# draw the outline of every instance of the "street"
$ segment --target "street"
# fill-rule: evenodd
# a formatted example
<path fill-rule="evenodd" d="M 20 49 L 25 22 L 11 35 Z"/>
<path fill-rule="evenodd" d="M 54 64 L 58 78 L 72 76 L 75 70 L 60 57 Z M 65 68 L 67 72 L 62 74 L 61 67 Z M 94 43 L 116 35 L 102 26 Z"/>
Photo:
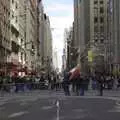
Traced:
<path fill-rule="evenodd" d="M 0 120 L 34 120 L 32 119 L 39 120 L 119 120 L 120 118 L 120 113 L 119 115 L 120 109 L 120 100 L 119 98 L 109 97 L 88 96 L 82 97 L 77 97 L 73 96 L 69 97 L 66 97 L 61 94 L 62 95 L 53 95 L 48 92 L 45 91 L 44 94 L 40 95 L 41 94 L 35 94 L 28 96 L 9 97 L 4 99 L 0 98 Z"/>

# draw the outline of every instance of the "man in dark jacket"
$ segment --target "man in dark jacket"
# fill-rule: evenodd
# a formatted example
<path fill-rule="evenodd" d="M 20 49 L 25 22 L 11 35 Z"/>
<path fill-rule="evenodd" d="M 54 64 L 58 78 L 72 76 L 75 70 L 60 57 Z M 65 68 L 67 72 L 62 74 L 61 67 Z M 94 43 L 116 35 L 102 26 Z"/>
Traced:
<path fill-rule="evenodd" d="M 76 79 L 76 93 L 78 97 L 79 95 L 84 96 L 84 93 L 85 85 L 83 76 L 81 76 L 79 75 Z"/>
<path fill-rule="evenodd" d="M 63 84 L 63 88 L 66 96 L 70 96 L 69 86 L 70 82 L 69 80 L 70 74 L 71 73 L 67 73 L 64 75 Z"/>

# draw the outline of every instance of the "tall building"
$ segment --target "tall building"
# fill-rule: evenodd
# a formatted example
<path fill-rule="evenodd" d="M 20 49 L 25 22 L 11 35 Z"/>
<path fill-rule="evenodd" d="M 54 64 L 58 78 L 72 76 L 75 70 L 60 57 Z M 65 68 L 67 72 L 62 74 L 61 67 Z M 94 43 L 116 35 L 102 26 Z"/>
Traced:
<path fill-rule="evenodd" d="M 81 70 L 83 70 L 83 72 L 93 72 L 98 71 L 98 72 L 104 69 L 105 65 L 106 57 L 106 50 L 107 34 L 107 6 L 108 0 L 74 0 L 74 22 L 74 36 L 75 46 L 78 50 L 79 47 L 79 52 L 78 63 L 81 63 Z M 94 56 L 94 58 L 91 58 L 90 62 L 88 59 L 89 56 L 88 53 L 92 53 Z M 89 71 L 85 71 L 85 70 L 87 66 L 85 65 L 88 65 L 90 69 Z M 79 43 L 78 44 L 78 45 L 75 44 Z"/>
<path fill-rule="evenodd" d="M 54 66 L 54 70 L 56 70 L 58 67 L 58 58 L 57 49 L 54 49 L 53 56 L 53 61 L 54 65 L 52 66 Z"/>
<path fill-rule="evenodd" d="M 52 40 L 52 35 L 50 23 L 49 16 L 47 16 L 44 12 L 44 10 L 42 2 L 40 2 L 39 7 L 39 39 L 40 45 L 39 43 L 40 47 L 39 45 L 40 49 L 41 65 L 41 69 L 48 73 L 50 72 L 53 66 L 53 59 L 52 61 L 53 55 Z"/>
<path fill-rule="evenodd" d="M 10 2 L 9 0 L 5 1 L 6 0 L 1 0 L 0 3 L 0 59 L 1 57 L 0 62 L 0 71 L 5 74 L 6 72 L 7 74 L 7 68 L 6 64 L 9 60 L 10 53 L 11 49 L 10 34 L 10 28 L 9 30 L 10 26 L 9 28 L 10 23 L 9 19 L 10 15 Z"/>
<path fill-rule="evenodd" d="M 108 18 L 107 20 L 108 14 L 108 0 L 91 0 L 90 3 L 91 1 L 90 6 L 91 4 L 90 11 L 90 32 L 91 30 L 90 37 L 90 42 L 92 42 L 90 45 L 90 47 L 92 47 L 91 51 L 92 50 L 94 55 L 93 64 L 93 69 L 95 73 L 95 71 L 98 72 L 105 72 L 106 68 L 106 50 L 107 52 L 106 46 L 108 41 L 107 30 L 107 26 Z"/>
<path fill-rule="evenodd" d="M 26 29 L 26 24 L 25 20 L 26 22 L 25 8 L 25 2 L 27 1 L 23 0 L 18 0 L 19 2 L 18 9 L 19 7 L 19 12 L 18 16 L 15 17 L 17 17 L 16 20 L 18 17 L 19 27 L 19 40 L 18 38 L 19 46 L 19 55 L 18 53 L 19 58 L 19 62 L 21 66 L 19 68 L 19 75 L 25 75 L 25 69 L 27 65 L 26 64 L 26 54 L 25 50 L 26 38 L 25 39 L 26 35 L 25 37 Z"/>
<path fill-rule="evenodd" d="M 17 0 L 10 0 L 10 33 L 11 47 L 12 48 L 10 58 L 11 66 L 10 70 L 10 74 L 16 74 L 17 68 L 17 67 L 19 64 L 19 1 Z"/>
<path fill-rule="evenodd" d="M 25 4 L 26 10 L 25 12 L 26 16 L 26 39 L 25 37 L 26 41 L 26 46 L 25 44 L 26 50 L 26 62 L 28 69 L 29 70 L 31 71 L 35 71 L 36 67 L 35 69 L 36 65 L 36 52 L 37 36 L 37 1 L 35 0 L 28 0 L 28 2 L 27 0 Z"/>
<path fill-rule="evenodd" d="M 36 58 L 36 71 L 38 74 L 39 75 L 40 74 L 41 66 L 41 41 L 39 40 L 41 40 L 40 37 L 41 37 L 40 32 L 40 31 L 41 17 L 43 5 L 42 6 L 42 1 L 41 0 L 37 0 L 37 35 L 36 48 L 36 56 L 35 54 Z"/>
<path fill-rule="evenodd" d="M 113 46 L 113 67 L 116 72 L 120 71 L 120 45 L 119 47 L 120 41 L 120 28 L 119 30 L 120 26 L 120 12 L 119 14 L 120 10 L 120 1 L 118 0 L 112 0 L 113 4 L 112 2 L 113 8 L 113 12 L 112 16 L 113 14 L 112 19 L 113 17 L 112 22 L 112 36 L 113 44 L 112 42 Z"/>
<path fill-rule="evenodd" d="M 76 50 L 78 53 L 77 60 L 76 60 L 78 64 L 81 64 L 81 71 L 84 71 L 84 68 L 87 67 L 83 65 L 87 65 L 86 60 L 87 53 L 86 48 L 88 47 L 87 45 L 90 41 L 90 9 L 91 5 L 89 0 L 74 0 L 74 22 L 73 26 L 74 30 L 74 40 L 73 45 L 74 45 Z"/>
<path fill-rule="evenodd" d="M 50 69 L 52 69 L 52 67 L 53 63 L 52 65 L 53 60 L 52 59 L 53 55 L 52 40 L 52 35 L 50 23 L 49 17 L 45 14 L 44 15 L 44 30 L 43 28 L 44 35 L 43 48 L 44 46 L 43 50 L 43 54 L 44 52 L 43 57 L 43 64 L 45 67 L 47 71 L 47 68 L 49 73 Z"/>
<path fill-rule="evenodd" d="M 9 60 L 11 49 L 10 34 L 10 26 L 9 28 L 10 23 L 9 19 L 10 15 L 10 1 L 8 0 L 1 0 L 0 3 L 0 71 L 4 73 L 7 73 L 7 68 L 6 64 Z"/>

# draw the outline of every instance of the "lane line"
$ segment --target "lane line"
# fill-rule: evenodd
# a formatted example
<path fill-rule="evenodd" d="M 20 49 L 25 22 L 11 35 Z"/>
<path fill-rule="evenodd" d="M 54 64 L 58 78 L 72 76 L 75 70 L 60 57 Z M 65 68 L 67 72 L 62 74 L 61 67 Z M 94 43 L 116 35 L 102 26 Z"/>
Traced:
<path fill-rule="evenodd" d="M 28 114 L 30 112 L 26 111 L 21 111 L 23 112 L 14 113 L 8 116 L 8 118 L 13 118 L 23 116 L 24 114 Z"/>

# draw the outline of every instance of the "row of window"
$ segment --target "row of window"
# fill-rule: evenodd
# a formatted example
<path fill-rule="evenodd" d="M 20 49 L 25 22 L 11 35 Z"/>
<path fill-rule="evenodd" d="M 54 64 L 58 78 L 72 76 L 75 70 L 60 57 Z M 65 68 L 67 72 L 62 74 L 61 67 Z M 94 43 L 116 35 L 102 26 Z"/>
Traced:
<path fill-rule="evenodd" d="M 17 23 L 18 21 L 18 17 L 14 15 L 14 12 L 12 12 L 12 19 L 15 18 L 15 22 Z M 15 4 L 15 8 L 18 9 L 18 4 L 16 0 L 16 2 L 13 0 L 12 0 L 12 4 L 16 3 Z"/>
<path fill-rule="evenodd" d="M 13 1 L 15 0 L 12 0 L 12 4 L 16 3 L 15 4 L 15 7 L 17 10 L 18 6 L 17 2 Z"/>
<path fill-rule="evenodd" d="M 103 14 L 104 12 L 104 7 L 99 7 L 101 8 L 95 7 L 94 8 L 94 13 L 97 14 L 101 13 L 99 14 Z M 98 13 L 98 9 L 99 11 L 99 13 Z"/>
<path fill-rule="evenodd" d="M 94 42 L 96 43 L 100 42 L 101 44 L 104 43 L 104 39 L 95 39 Z"/>
<path fill-rule="evenodd" d="M 100 1 L 99 2 L 100 4 L 104 4 L 104 1 L 102 0 Z M 98 4 L 98 1 L 99 0 L 95 0 L 94 3 L 94 4 Z"/>
<path fill-rule="evenodd" d="M 94 26 L 94 32 L 100 32 L 104 32 L 104 26 L 100 26 L 100 31 L 99 31 L 99 27 L 98 26 Z"/>
<path fill-rule="evenodd" d="M 94 17 L 94 22 L 95 24 L 99 22 L 98 21 L 100 18 L 100 23 L 104 23 L 104 17 L 100 17 L 98 20 L 98 17 Z"/>

